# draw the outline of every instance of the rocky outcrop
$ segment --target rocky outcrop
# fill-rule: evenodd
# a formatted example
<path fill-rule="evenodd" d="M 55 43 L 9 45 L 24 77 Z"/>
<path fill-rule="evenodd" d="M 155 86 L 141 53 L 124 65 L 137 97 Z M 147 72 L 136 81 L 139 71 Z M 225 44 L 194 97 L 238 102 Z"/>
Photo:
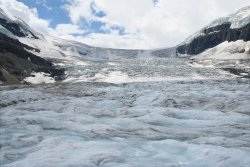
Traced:
<path fill-rule="evenodd" d="M 4 68 L 0 67 L 0 78 L 1 76 L 0 80 L 5 82 L 7 84 L 14 85 L 18 85 L 22 83 L 18 80 L 18 79 L 7 72 Z"/>
<path fill-rule="evenodd" d="M 22 24 L 14 22 L 10 22 L 4 19 L 0 18 L 0 25 L 1 25 L 6 29 L 16 36 L 21 37 L 25 37 L 29 36 L 30 38 L 39 39 L 34 33 L 26 28 L 24 27 L 26 26 L 22 26 Z"/>
<path fill-rule="evenodd" d="M 243 27 L 236 29 L 231 29 L 231 22 L 227 22 L 220 25 L 214 26 L 215 27 L 206 28 L 200 32 L 202 34 L 193 39 L 189 43 L 181 45 L 177 47 L 177 52 L 181 54 L 185 54 L 194 55 L 198 54 L 209 48 L 210 48 L 214 47 L 223 42 L 228 41 L 234 41 L 239 40 L 250 41 L 250 23 L 246 25 Z"/>
<path fill-rule="evenodd" d="M 35 49 L 21 43 L 17 40 L 11 38 L 5 35 L 0 33 L 0 61 L 1 69 L 4 69 L 11 76 L 13 76 L 20 81 L 21 81 L 26 77 L 31 76 L 29 75 L 33 72 L 43 72 L 48 73 L 57 80 L 60 80 L 64 78 L 64 69 L 58 69 L 54 67 L 52 63 L 27 51 L 25 49 L 29 48 L 28 49 L 30 50 Z M 1 71 L 0 76 L 0 80 L 5 81 L 6 83 L 6 78 Z"/>

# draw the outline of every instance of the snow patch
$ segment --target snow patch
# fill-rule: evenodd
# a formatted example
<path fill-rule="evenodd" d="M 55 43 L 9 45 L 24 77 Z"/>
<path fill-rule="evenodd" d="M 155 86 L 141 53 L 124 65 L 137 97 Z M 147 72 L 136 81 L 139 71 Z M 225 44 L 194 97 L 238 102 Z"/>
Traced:
<path fill-rule="evenodd" d="M 226 41 L 212 48 L 208 49 L 200 54 L 197 55 L 192 58 L 210 59 L 250 59 L 249 49 L 250 47 L 250 41 L 244 42 L 246 41 L 240 40 L 234 42 L 233 41 L 231 42 Z"/>
<path fill-rule="evenodd" d="M 14 34 L 13 36 L 13 33 L 12 33 L 5 28 L 1 25 L 0 26 L 0 33 L 1 33 L 13 39 L 17 39 Z"/>
<path fill-rule="evenodd" d="M 49 76 L 51 75 L 43 72 L 37 72 L 39 73 L 32 72 L 31 75 L 33 76 L 27 77 L 23 80 L 25 81 L 33 84 L 50 83 L 55 83 L 55 79 L 52 77 Z"/>

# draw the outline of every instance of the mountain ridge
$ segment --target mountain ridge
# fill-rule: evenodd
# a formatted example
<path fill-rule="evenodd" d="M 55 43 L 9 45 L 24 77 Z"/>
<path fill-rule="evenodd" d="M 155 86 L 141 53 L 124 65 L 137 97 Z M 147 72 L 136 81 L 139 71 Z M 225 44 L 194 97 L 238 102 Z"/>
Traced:
<path fill-rule="evenodd" d="M 103 48 L 91 46 L 75 41 L 62 39 L 41 33 L 34 30 L 20 18 L 14 16 L 10 16 L 10 13 L 6 12 L 0 8 L 0 26 L 1 42 L 5 44 L 5 48 L 8 44 L 11 49 L 7 50 L 13 54 L 8 56 L 20 57 L 13 51 L 13 46 L 19 51 L 21 47 L 21 52 L 27 55 L 22 57 L 24 64 L 33 64 L 33 66 L 22 67 L 21 69 L 15 69 L 15 66 L 4 67 L 10 74 L 15 75 L 20 80 L 21 80 L 30 75 L 33 71 L 38 72 L 48 72 L 51 76 L 62 79 L 63 78 L 63 70 L 58 69 L 53 62 L 65 65 L 68 64 L 78 64 L 85 61 L 110 61 L 135 58 L 151 58 L 158 57 L 163 58 L 184 57 L 188 57 L 203 53 L 203 52 L 214 53 L 214 51 L 209 52 L 209 49 L 214 48 L 226 41 L 230 42 L 231 41 L 243 40 L 243 42 L 250 41 L 250 19 L 250 6 L 247 6 L 228 16 L 217 19 L 199 31 L 198 33 L 194 34 L 178 45 L 174 47 L 162 49 L 140 50 Z M 248 43 L 246 43 L 245 49 L 238 49 L 236 48 L 233 54 L 239 51 L 240 54 L 249 55 L 250 45 L 247 49 Z M 0 61 L 5 62 L 7 61 L 3 59 L 6 50 L 0 49 Z M 33 61 L 34 59 L 29 60 L 30 57 L 40 57 L 40 62 Z M 42 68 L 29 68 L 36 66 L 37 62 L 44 65 Z M 228 50 L 233 44 L 225 44 L 223 49 Z M 15 58 L 7 60 L 15 64 Z M 42 64 L 44 62 L 50 62 L 49 66 Z M 16 75 L 17 71 L 22 71 L 21 74 Z M 239 41 L 236 47 L 242 44 Z M 12 72 L 14 67 L 16 72 Z"/>
<path fill-rule="evenodd" d="M 200 53 L 201 53 L 207 49 L 212 48 L 226 41 L 230 41 L 228 42 L 240 40 L 249 41 L 250 39 L 250 6 L 246 6 L 229 15 L 228 16 L 217 19 L 206 26 L 196 33 L 195 33 L 189 37 L 180 44 L 178 45 L 177 50 L 178 53 L 183 54 L 196 55 Z"/>

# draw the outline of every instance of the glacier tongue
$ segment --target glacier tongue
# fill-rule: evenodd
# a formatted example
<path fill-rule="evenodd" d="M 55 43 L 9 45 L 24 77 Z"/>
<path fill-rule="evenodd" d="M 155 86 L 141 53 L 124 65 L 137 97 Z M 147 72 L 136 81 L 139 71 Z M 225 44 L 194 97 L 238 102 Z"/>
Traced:
<path fill-rule="evenodd" d="M 249 74 L 249 59 L 241 60 L 206 59 L 168 58 L 139 58 L 111 61 L 86 61 L 62 65 L 66 67 L 68 77 L 66 82 L 43 85 L 0 87 L 0 150 L 0 160 L 2 167 L 18 167 L 22 166 L 35 167 L 51 166 L 55 167 L 82 166 L 140 166 L 144 167 L 159 166 L 169 166 L 196 167 L 204 166 L 225 167 L 232 165 L 239 167 L 246 167 L 250 162 L 248 158 L 250 151 L 250 111 L 250 80 L 246 78 Z M 248 75 L 242 77 L 224 70 L 223 68 L 235 68 L 235 64 Z"/>
<path fill-rule="evenodd" d="M 225 167 L 229 166 L 246 167 L 250 162 L 248 157 L 250 153 L 249 119 L 250 97 L 249 80 L 239 79 L 229 80 L 207 80 L 185 81 L 173 81 L 138 83 L 122 84 L 117 85 L 105 83 L 77 83 L 46 85 L 40 85 L 29 87 L 1 87 L 0 101 L 1 145 L 0 159 L 2 167 L 15 167 L 26 166 L 35 167 L 51 166 L 55 167 L 70 166 L 160 166 L 170 166 L 197 167 L 204 166 Z"/>

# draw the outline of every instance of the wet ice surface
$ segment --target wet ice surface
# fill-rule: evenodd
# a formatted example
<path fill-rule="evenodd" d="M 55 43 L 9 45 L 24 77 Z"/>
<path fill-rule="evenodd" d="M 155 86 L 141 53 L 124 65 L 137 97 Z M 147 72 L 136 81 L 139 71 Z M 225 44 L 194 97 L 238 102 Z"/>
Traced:
<path fill-rule="evenodd" d="M 193 167 L 197 166 L 212 167 L 226 167 L 230 166 L 247 167 L 250 163 L 250 80 L 233 77 L 219 79 L 173 80 L 153 82 L 115 84 L 96 82 L 60 83 L 58 84 L 0 88 L 0 134 L 0 158 L 1 166 L 8 167 L 38 167 L 51 166 L 55 167 L 82 166 L 86 167 L 99 166 L 117 166 L 128 167 L 133 166 L 152 167 Z M 116 69 L 123 69 L 120 65 Z M 144 74 L 149 73 L 146 69 Z M 166 72 L 158 72 L 161 74 Z"/>
<path fill-rule="evenodd" d="M 229 60 L 198 59 L 192 60 L 185 58 L 138 58 L 136 59 L 132 59 L 113 61 L 87 61 L 81 64 L 77 65 L 74 64 L 67 67 L 67 74 L 69 75 L 65 82 L 98 82 L 119 83 L 138 82 L 159 81 L 195 79 L 215 79 L 219 78 L 236 77 L 232 74 L 231 74 L 225 69 L 230 68 L 238 68 L 245 73 L 250 76 L 250 59 L 240 60 L 235 59 Z"/>

